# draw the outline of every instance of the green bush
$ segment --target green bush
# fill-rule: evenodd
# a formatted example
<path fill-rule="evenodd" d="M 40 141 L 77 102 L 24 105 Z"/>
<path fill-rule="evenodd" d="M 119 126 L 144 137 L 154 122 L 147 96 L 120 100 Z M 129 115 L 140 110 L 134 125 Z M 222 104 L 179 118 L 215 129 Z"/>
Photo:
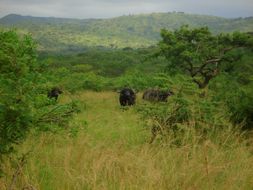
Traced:
<path fill-rule="evenodd" d="M 188 84 L 185 80 L 185 83 L 181 83 L 181 89 L 176 90 L 174 95 L 169 97 L 167 103 L 161 102 L 156 103 L 144 102 L 143 104 L 137 105 L 136 109 L 149 123 L 152 132 L 151 143 L 158 134 L 163 138 L 161 139 L 166 141 L 168 135 L 174 134 L 175 137 L 180 137 L 175 143 L 180 146 L 183 143 L 180 138 L 184 136 L 184 133 L 188 133 L 190 129 L 194 129 L 196 132 L 200 133 L 202 140 L 207 135 L 214 130 L 221 130 L 229 126 L 230 126 L 229 117 L 230 116 L 227 107 L 219 101 L 215 101 L 212 97 L 212 93 L 203 97 L 200 96 L 200 90 L 194 85 L 190 87 L 191 82 L 189 80 Z"/>
<path fill-rule="evenodd" d="M 232 121 L 236 124 L 241 124 L 244 129 L 252 129 L 253 123 L 253 100 L 252 102 L 253 96 L 253 84 L 251 81 L 248 85 L 243 85 L 237 82 L 235 77 L 234 76 L 226 75 L 224 74 L 216 79 L 211 85 L 210 88 L 215 91 L 215 96 L 213 96 L 213 101 L 223 102 L 228 109 L 227 111 L 229 112 L 231 120 Z"/>
<path fill-rule="evenodd" d="M 18 143 L 24 139 L 28 131 L 32 127 L 34 112 L 34 105 L 33 101 L 36 94 L 36 81 L 40 80 L 39 76 L 36 71 L 36 58 L 35 45 L 30 36 L 19 37 L 14 31 L 0 32 L 0 40 L 1 44 L 0 49 L 0 78 L 1 90 L 0 97 L 1 101 L 0 106 L 0 159 L 2 159 L 2 155 L 9 153 L 13 150 L 13 144 Z"/>
<path fill-rule="evenodd" d="M 42 71 L 43 65 L 38 64 L 36 50 L 36 46 L 30 35 L 20 36 L 14 31 L 7 31 L 5 32 L 0 32 L 0 87 L 1 85 L 0 94 L 1 103 L 0 101 L 0 173 L 1 171 L 1 162 L 4 156 L 13 152 L 15 145 L 24 141 L 29 131 L 36 128 L 40 129 L 49 124 L 61 124 L 67 121 L 67 118 L 77 111 L 76 106 L 60 106 L 62 109 L 55 109 L 60 107 L 51 101 L 46 97 L 45 88 L 47 82 L 43 75 L 38 71 Z M 48 118 L 44 118 L 47 114 Z M 43 110 L 46 112 L 42 114 Z"/>

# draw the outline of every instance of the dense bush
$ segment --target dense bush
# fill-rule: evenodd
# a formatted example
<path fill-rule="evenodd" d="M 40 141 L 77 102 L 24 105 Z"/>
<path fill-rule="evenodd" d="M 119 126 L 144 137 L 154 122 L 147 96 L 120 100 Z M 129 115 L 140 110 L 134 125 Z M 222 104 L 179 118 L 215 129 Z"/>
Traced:
<path fill-rule="evenodd" d="M 33 100 L 36 95 L 36 81 L 40 80 L 40 76 L 36 71 L 36 60 L 35 45 L 29 36 L 25 36 L 21 38 L 13 31 L 8 32 L 0 32 L 0 39 L 1 44 L 0 49 L 0 59 L 1 63 L 0 68 L 0 76 L 1 92 L 0 97 L 1 101 L 0 110 L 0 151 L 1 159 L 3 154 L 11 152 L 13 148 L 13 144 L 18 143 L 24 139 L 33 122 L 34 114 L 33 110 L 34 108 L 34 104 Z"/>
<path fill-rule="evenodd" d="M 191 81 L 181 83 L 181 88 L 175 91 L 175 95 L 169 97 L 167 103 L 152 103 L 146 102 L 137 106 L 137 111 L 148 121 L 151 128 L 152 135 L 151 140 L 152 143 L 157 135 L 161 135 L 163 141 L 166 141 L 166 136 L 174 133 L 175 137 L 180 136 L 182 137 L 182 133 L 187 133 L 189 129 L 193 129 L 198 132 L 202 139 L 206 137 L 206 135 L 210 135 L 210 131 L 218 130 L 222 130 L 226 128 L 231 125 L 229 121 L 229 113 L 227 108 L 225 104 L 220 101 L 215 100 L 212 93 L 209 94 L 202 97 L 202 92 L 194 85 L 192 85 Z M 176 144 L 178 145 L 182 144 L 181 140 L 177 138 Z"/>
<path fill-rule="evenodd" d="M 215 95 L 214 93 L 213 100 L 216 101 L 223 102 L 228 109 L 228 111 L 230 115 L 231 121 L 232 121 L 237 124 L 241 124 L 244 129 L 252 129 L 253 123 L 252 117 L 253 113 L 253 89 L 253 83 L 251 82 L 250 82 L 246 85 L 245 85 L 238 83 L 236 76 L 231 76 L 227 74 L 224 74 L 211 83 L 210 88 L 211 90 L 215 90 Z M 252 80 L 249 77 L 248 80 Z"/>
<path fill-rule="evenodd" d="M 50 101 L 46 96 L 46 80 L 42 74 L 39 71 L 43 70 L 42 65 L 38 64 L 35 44 L 30 35 L 20 36 L 14 31 L 8 31 L 6 32 L 0 32 L 0 97 L 1 100 L 0 105 L 0 162 L 6 154 L 13 152 L 15 145 L 21 143 L 26 137 L 29 131 L 33 128 L 41 128 L 49 123 L 58 123 L 62 124 L 73 112 L 77 111 L 77 107 L 73 105 L 66 107 L 63 109 L 55 109 L 63 106 L 56 106 L 54 101 Z M 57 114 L 53 113 L 57 110 Z M 1 170 L 1 163 L 0 165 L 0 172 Z"/>

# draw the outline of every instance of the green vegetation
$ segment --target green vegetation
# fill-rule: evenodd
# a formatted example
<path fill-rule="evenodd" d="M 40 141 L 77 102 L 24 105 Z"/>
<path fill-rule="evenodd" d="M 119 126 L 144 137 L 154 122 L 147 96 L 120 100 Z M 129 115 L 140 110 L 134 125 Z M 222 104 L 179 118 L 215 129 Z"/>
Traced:
<path fill-rule="evenodd" d="M 164 28 L 172 31 L 179 28 L 183 25 L 188 25 L 194 28 L 199 27 L 208 26 L 213 33 L 228 32 L 238 31 L 245 32 L 249 32 L 253 31 L 253 17 L 246 18 L 228 19 L 219 17 L 200 15 L 177 13 L 154 13 L 152 14 L 147 14 L 123 16 L 110 19 L 72 19 L 50 18 L 45 18 L 25 16 L 15 15 L 8 15 L 0 20 L 0 26 L 17 28 L 22 33 L 30 32 L 39 44 L 39 50 L 44 51 L 71 52 L 81 51 L 90 47 L 103 46 L 109 48 L 119 48 L 130 47 L 134 48 L 147 47 L 151 45 L 155 45 L 160 39 L 160 30 Z"/>
<path fill-rule="evenodd" d="M 162 36 L 162 40 L 159 44 L 161 50 L 161 54 L 167 58 L 169 62 L 168 69 L 180 69 L 186 72 L 186 70 L 193 80 L 200 88 L 204 88 L 208 85 L 210 80 L 217 76 L 224 69 L 223 64 L 229 65 L 226 67 L 231 67 L 230 65 L 236 61 L 239 61 L 244 52 L 243 49 L 249 49 L 253 47 L 253 38 L 249 35 L 242 33 L 224 34 L 216 35 L 212 35 L 208 28 L 189 29 L 188 26 L 182 26 L 180 29 L 173 32 L 170 32 L 166 30 L 162 30 L 161 34 Z M 243 51 L 239 54 L 238 51 Z"/>
<path fill-rule="evenodd" d="M 51 105 L 54 102 L 50 102 L 43 93 L 44 78 L 38 71 L 44 68 L 36 62 L 36 55 L 35 44 L 30 36 L 19 37 L 13 30 L 8 32 L 0 32 L 0 39 L 1 43 L 0 52 L 0 82 L 1 86 L 0 97 L 1 101 L 0 106 L 0 161 L 2 162 L 5 156 L 13 152 L 15 145 L 20 143 L 25 140 L 28 132 L 32 129 L 38 128 L 39 130 L 44 129 L 48 124 L 53 125 L 54 123 L 62 125 L 68 116 L 76 109 L 72 103 L 71 106 L 65 105 L 64 107 Z M 2 164 L 0 164 L 0 174 L 2 174 Z M 57 113 L 57 120 L 54 115 L 54 113 Z"/>
<path fill-rule="evenodd" d="M 150 59 L 156 50 L 152 49 L 140 49 L 138 50 L 90 50 L 80 54 L 63 56 L 59 55 L 53 56 L 44 56 L 40 59 L 48 66 L 48 72 L 45 73 L 51 83 L 56 84 L 71 92 L 73 92 L 84 89 L 90 89 L 98 91 L 105 90 L 115 90 L 127 85 L 139 90 L 142 90 L 149 87 L 168 85 L 162 82 L 168 80 L 169 77 L 160 72 L 165 69 L 166 61 L 164 58 L 154 59 Z"/>
<path fill-rule="evenodd" d="M 182 124 L 176 136 L 170 135 L 165 142 L 160 140 L 160 134 L 155 140 L 153 144 L 147 144 L 150 139 L 150 131 L 147 124 L 136 113 L 136 109 L 133 107 L 123 111 L 118 104 L 118 94 L 110 92 L 92 92 L 87 91 L 74 94 L 71 98 L 85 103 L 87 110 L 76 115 L 70 123 L 80 129 L 78 135 L 74 138 L 64 133 L 56 134 L 44 134 L 38 137 L 32 135 L 20 148 L 20 152 L 25 152 L 33 147 L 33 151 L 17 180 L 16 189 L 26 187 L 49 190 L 72 189 L 189 189 L 193 188 L 198 189 L 229 189 L 233 190 L 238 189 L 248 190 L 252 188 L 253 157 L 246 139 L 232 126 L 221 128 L 202 124 L 201 127 L 211 128 L 205 133 L 201 133 L 192 126 Z M 10 177 L 15 171 L 10 161 L 6 160 L 6 171 Z M 11 178 L 7 176 L 0 183 L 0 188 L 5 189 L 4 184 L 11 183 Z M 70 97 L 65 94 L 59 101 L 67 103 Z M 139 95 L 137 105 L 143 102 Z"/>
<path fill-rule="evenodd" d="M 252 36 L 241 32 L 216 34 L 215 27 L 218 22 L 242 24 L 239 30 L 247 31 L 244 24 L 252 22 L 251 18 L 243 19 L 223 19 L 216 17 L 189 15 L 180 13 L 127 16 L 103 20 L 84 20 L 9 16 L 0 21 L 5 24 L 14 24 L 20 28 L 16 31 L 5 31 L 0 33 L 0 100 L 0 137 L 1 169 L 4 173 L 0 179 L 0 189 L 46 189 L 187 189 L 252 189 L 253 177 L 252 131 L 253 121 L 253 67 Z M 175 93 L 166 102 L 148 102 L 142 99 L 143 91 L 149 88 L 169 89 Z M 125 86 L 138 90 L 136 106 L 120 108 L 117 91 Z M 174 31 L 162 29 L 160 41 L 157 46 L 148 46 L 160 39 L 148 32 L 152 30 L 143 31 L 143 26 L 148 26 L 157 30 L 161 29 L 156 19 L 166 24 L 168 19 L 173 23 L 174 19 L 178 21 Z M 81 39 L 73 40 L 77 34 L 81 35 L 87 32 L 100 38 L 116 35 L 108 41 L 99 41 L 87 35 L 91 43 L 84 41 L 77 46 Z M 40 51 L 37 57 L 34 43 L 30 36 L 18 32 L 34 31 L 38 27 L 33 35 L 38 40 L 38 35 L 42 35 L 44 39 L 38 42 L 41 49 L 48 47 L 47 51 Z M 57 101 L 47 99 L 47 92 L 53 87 L 59 87 L 63 92 Z M 194 27 L 209 19 L 213 23 L 212 34 L 207 27 L 195 28 L 178 25 L 195 23 Z M 124 29 L 129 21 L 134 28 Z M 75 52 L 65 49 L 69 44 Z M 49 32 L 54 28 L 58 28 L 53 35 Z M 45 46 L 44 41 L 50 42 L 52 46 Z M 117 23 L 118 29 L 111 33 L 110 29 L 115 29 Z M 68 52 L 60 52 L 63 48 Z M 129 37 L 128 43 L 123 42 Z M 94 26 L 94 31 L 88 31 Z M 120 39 L 111 44 L 114 39 Z"/>

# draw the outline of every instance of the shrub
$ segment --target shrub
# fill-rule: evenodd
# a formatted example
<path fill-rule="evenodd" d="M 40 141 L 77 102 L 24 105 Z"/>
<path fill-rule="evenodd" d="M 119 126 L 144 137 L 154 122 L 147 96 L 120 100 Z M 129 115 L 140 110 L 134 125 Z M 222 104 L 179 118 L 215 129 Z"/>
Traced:
<path fill-rule="evenodd" d="M 1 162 L 4 156 L 13 152 L 15 145 L 23 142 L 30 130 L 36 127 L 40 129 L 47 124 L 63 122 L 76 111 L 75 106 L 65 106 L 64 109 L 57 110 L 57 105 L 52 105 L 53 102 L 48 100 L 43 94 L 46 81 L 39 71 L 41 71 L 41 66 L 37 63 L 36 46 L 30 35 L 18 36 L 15 31 L 8 31 L 6 32 L 0 32 L 0 83 L 1 87 L 0 92 L 0 100 L 1 98 L 0 107 L 0 173 L 1 171 Z M 45 114 L 51 116 L 46 119 L 44 118 Z M 40 115 L 42 111 L 46 111 L 44 115 Z"/>
<path fill-rule="evenodd" d="M 144 119 L 147 119 L 151 124 L 151 130 L 152 136 L 150 142 L 154 142 L 153 141 L 157 135 L 161 135 L 162 139 L 166 141 L 168 135 L 174 134 L 175 139 L 177 139 L 176 144 L 181 146 L 182 142 L 180 138 L 184 136 L 183 134 L 188 132 L 190 128 L 195 130 L 195 131 L 200 133 L 203 138 L 211 131 L 215 129 L 221 130 L 225 128 L 230 125 L 229 120 L 229 115 L 227 111 L 225 106 L 219 102 L 213 100 L 211 95 L 203 97 L 199 97 L 200 90 L 192 88 L 189 88 L 189 86 L 186 82 L 179 91 L 169 98 L 167 103 L 149 103 L 147 102 L 136 107 L 138 112 L 140 112 Z M 178 139 L 176 138 L 181 137 Z"/>

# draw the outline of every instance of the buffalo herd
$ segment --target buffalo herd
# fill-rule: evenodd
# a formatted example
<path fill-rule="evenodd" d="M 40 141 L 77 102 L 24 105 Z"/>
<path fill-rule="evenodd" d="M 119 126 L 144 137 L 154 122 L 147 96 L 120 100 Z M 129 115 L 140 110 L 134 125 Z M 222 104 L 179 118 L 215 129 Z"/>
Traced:
<path fill-rule="evenodd" d="M 145 90 L 142 97 L 143 99 L 144 100 L 152 102 L 167 102 L 167 98 L 172 95 L 175 94 L 170 90 L 152 89 L 149 89 Z M 119 101 L 121 106 L 131 106 L 135 104 L 136 102 L 136 91 L 130 88 L 126 87 L 119 91 Z M 53 87 L 49 92 L 48 90 L 48 98 L 57 100 L 59 95 L 63 93 L 61 89 L 57 87 Z"/>
<path fill-rule="evenodd" d="M 159 89 L 149 89 L 145 91 L 144 90 L 143 96 L 142 98 L 147 101 L 154 102 L 167 102 L 167 98 L 172 95 L 175 94 L 170 90 L 166 90 L 166 91 Z M 129 88 L 124 88 L 118 93 L 120 93 L 119 100 L 121 106 L 130 106 L 135 104 L 136 100 L 136 93 L 133 89 Z"/>

